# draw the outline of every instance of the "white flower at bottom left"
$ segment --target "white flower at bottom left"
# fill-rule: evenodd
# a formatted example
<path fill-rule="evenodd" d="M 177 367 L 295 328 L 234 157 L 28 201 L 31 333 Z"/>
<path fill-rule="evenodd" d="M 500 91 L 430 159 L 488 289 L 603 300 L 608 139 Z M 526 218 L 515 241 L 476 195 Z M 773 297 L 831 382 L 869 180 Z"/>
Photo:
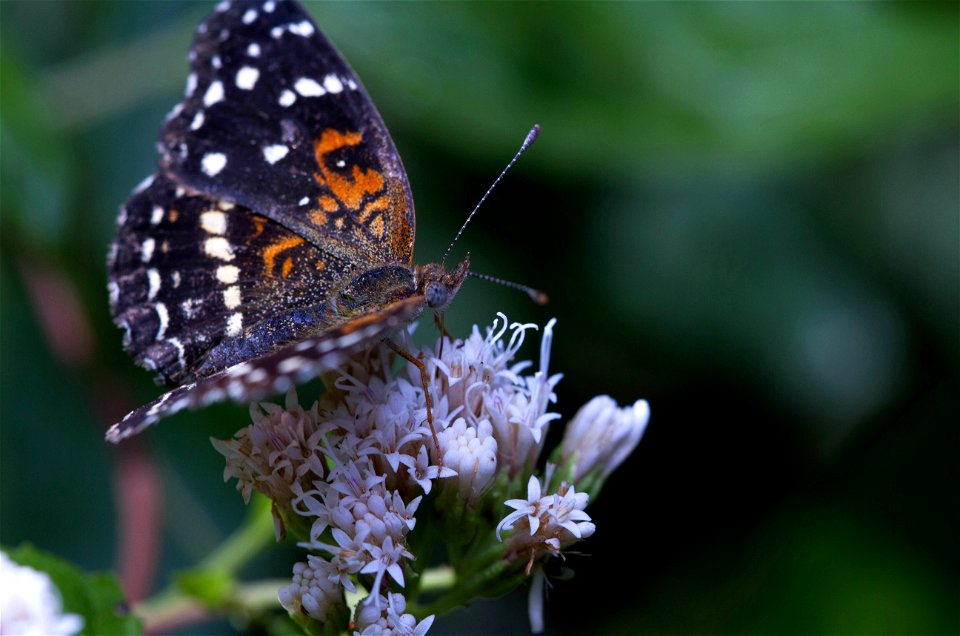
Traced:
<path fill-rule="evenodd" d="M 13 562 L 6 553 L 0 552 L 0 635 L 16 634 L 25 636 L 42 635 L 73 636 L 83 628 L 83 619 L 80 615 L 62 613 L 62 603 L 58 590 L 45 573 Z"/>

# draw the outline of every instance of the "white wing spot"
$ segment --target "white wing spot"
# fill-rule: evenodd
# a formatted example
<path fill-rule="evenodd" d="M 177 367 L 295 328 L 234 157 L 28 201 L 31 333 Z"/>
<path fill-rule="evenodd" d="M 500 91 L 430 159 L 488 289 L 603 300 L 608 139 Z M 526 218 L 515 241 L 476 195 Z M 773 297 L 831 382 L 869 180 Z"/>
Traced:
<path fill-rule="evenodd" d="M 276 6 L 274 1 L 273 0 L 269 0 L 263 4 L 263 10 L 267 13 L 271 13 L 274 11 L 275 7 Z"/>
<path fill-rule="evenodd" d="M 284 89 L 281 93 L 278 100 L 280 105 L 284 107 L 288 107 L 292 105 L 297 100 L 296 96 L 293 91 L 288 89 Z"/>
<path fill-rule="evenodd" d="M 308 362 L 305 358 L 298 356 L 294 356 L 281 361 L 277 366 L 278 373 L 287 374 L 292 373 Z"/>
<path fill-rule="evenodd" d="M 190 130 L 197 130 L 203 125 L 205 117 L 202 110 L 197 112 L 189 126 Z"/>
<path fill-rule="evenodd" d="M 247 376 L 247 380 L 248 384 L 262 384 L 268 378 L 268 374 L 265 369 L 261 368 L 254 368 Z"/>
<path fill-rule="evenodd" d="M 347 78 L 346 83 L 349 89 L 353 90 L 357 90 L 358 86 L 356 82 L 352 79 L 351 78 Z"/>
<path fill-rule="evenodd" d="M 333 94 L 340 93 L 343 89 L 343 85 L 339 78 L 336 75 L 330 74 L 324 77 L 324 86 L 327 91 Z"/>
<path fill-rule="evenodd" d="M 298 343 L 294 348 L 294 351 L 300 352 L 308 350 L 313 348 L 314 344 L 312 340 L 309 340 Z"/>
<path fill-rule="evenodd" d="M 285 30 L 283 26 L 276 26 L 271 29 L 270 34 L 273 39 L 280 39 Z"/>
<path fill-rule="evenodd" d="M 150 261 L 152 257 L 155 247 L 155 240 L 152 238 L 147 238 L 142 242 L 141 247 L 141 261 L 145 263 Z"/>
<path fill-rule="evenodd" d="M 235 257 L 232 247 L 226 238 L 219 236 L 206 239 L 204 246 L 204 250 L 207 255 L 227 262 L 232 261 Z"/>
<path fill-rule="evenodd" d="M 153 225 L 157 225 L 162 221 L 164 210 L 161 206 L 154 206 L 152 209 L 150 223 Z"/>
<path fill-rule="evenodd" d="M 316 97 L 324 95 L 326 92 L 320 84 L 311 78 L 302 77 L 295 82 L 294 87 L 297 93 L 304 97 Z"/>
<path fill-rule="evenodd" d="M 272 165 L 284 158 L 289 152 L 289 148 L 285 145 L 277 144 L 264 147 L 263 152 L 264 157 L 268 163 Z"/>
<path fill-rule="evenodd" d="M 236 401 L 241 401 L 245 396 L 246 391 L 243 383 L 238 380 L 232 380 L 227 387 L 227 392 L 230 397 Z"/>
<path fill-rule="evenodd" d="M 180 304 L 181 311 L 187 320 L 192 320 L 202 310 L 203 300 L 188 298 Z"/>
<path fill-rule="evenodd" d="M 158 303 L 154 306 L 160 323 L 155 340 L 162 340 L 169 323 L 169 315 L 166 307 L 164 303 Z"/>
<path fill-rule="evenodd" d="M 133 193 L 137 194 L 143 191 L 152 185 L 154 179 L 154 175 L 149 175 L 144 179 L 135 187 Z"/>
<path fill-rule="evenodd" d="M 308 37 L 314 34 L 315 30 L 312 24 L 309 21 L 305 20 L 298 23 L 288 25 L 288 29 L 290 32 L 303 37 Z"/>
<path fill-rule="evenodd" d="M 353 332 L 342 336 L 337 341 L 337 345 L 340 347 L 348 347 L 353 345 L 367 337 L 367 334 L 358 332 Z"/>
<path fill-rule="evenodd" d="M 226 216 L 222 211 L 216 210 L 210 210 L 203 212 L 200 216 L 200 221 L 202 229 L 206 232 L 210 234 L 220 235 L 225 233 L 227 224 Z"/>
<path fill-rule="evenodd" d="M 259 57 L 261 54 L 261 49 L 258 43 L 251 43 L 247 48 L 246 52 L 248 56 L 253 57 Z"/>
<path fill-rule="evenodd" d="M 260 73 L 258 69 L 248 66 L 244 66 L 236 73 L 235 83 L 237 87 L 243 90 L 252 90 L 259 78 Z"/>
<path fill-rule="evenodd" d="M 227 375 L 231 377 L 237 377 L 245 375 L 253 369 L 252 365 L 248 362 L 243 362 L 235 365 L 231 367 L 227 370 Z"/>
<path fill-rule="evenodd" d="M 166 116 L 164 121 L 168 122 L 178 116 L 179 116 L 183 109 L 183 103 L 181 102 L 174 106 L 171 110 Z"/>
<path fill-rule="evenodd" d="M 258 12 L 254 9 L 249 9 L 242 15 L 242 22 L 248 25 L 252 23 L 256 20 L 258 16 Z"/>
<path fill-rule="evenodd" d="M 230 6 L 230 2 L 228 0 L 224 0 L 217 4 L 214 10 L 219 13 L 228 10 Z"/>
<path fill-rule="evenodd" d="M 309 201 L 309 197 L 305 196 L 299 200 L 299 205 L 301 206 L 305 205 L 310 202 Z"/>
<path fill-rule="evenodd" d="M 111 307 L 115 306 L 119 299 L 119 288 L 116 282 L 110 281 L 108 284 L 109 300 Z"/>
<path fill-rule="evenodd" d="M 224 91 L 222 82 L 218 80 L 215 81 L 209 86 L 204 95 L 203 102 L 206 107 L 209 107 L 223 100 L 224 98 Z"/>
<path fill-rule="evenodd" d="M 147 300 L 152 301 L 156 296 L 161 286 L 161 278 L 157 269 L 150 269 L 147 271 L 148 283 L 148 291 Z"/>
<path fill-rule="evenodd" d="M 180 272 L 175 270 L 176 271 L 171 272 L 171 280 L 173 288 L 178 288 L 181 282 L 181 276 Z"/>
<path fill-rule="evenodd" d="M 341 159 L 336 162 L 336 166 L 340 168 L 344 168 L 346 166 L 346 162 L 345 161 Z"/>
<path fill-rule="evenodd" d="M 204 173 L 211 177 L 215 176 L 221 172 L 225 166 L 227 162 L 226 156 L 222 153 L 208 153 L 201 159 L 201 168 Z"/>
<path fill-rule="evenodd" d="M 236 283 L 239 277 L 239 268 L 232 265 L 223 265 L 217 268 L 216 277 L 221 283 L 229 285 Z"/>
<path fill-rule="evenodd" d="M 214 68 L 218 69 L 222 68 L 222 60 L 219 55 L 214 55 L 211 59 L 211 63 Z"/>
<path fill-rule="evenodd" d="M 236 312 L 229 317 L 227 321 L 226 332 L 227 336 L 234 337 L 240 335 L 243 329 L 242 313 Z"/>
<path fill-rule="evenodd" d="M 223 301 L 225 306 L 229 309 L 236 309 L 241 303 L 241 296 L 239 286 L 233 285 L 223 291 Z"/>
<path fill-rule="evenodd" d="M 214 387 L 207 390 L 206 393 L 201 396 L 202 404 L 206 405 L 217 402 L 222 401 L 225 396 L 225 393 L 222 389 Z"/>
<path fill-rule="evenodd" d="M 192 96 L 196 89 L 197 85 L 197 77 L 195 73 L 190 73 L 187 78 L 186 83 L 185 92 L 185 96 L 188 97 Z"/>
<path fill-rule="evenodd" d="M 178 361 L 180 364 L 181 368 L 185 366 L 185 357 L 184 359 L 185 352 L 184 347 L 182 343 L 179 339 L 175 338 L 170 338 L 166 341 L 176 349 L 177 349 Z"/>

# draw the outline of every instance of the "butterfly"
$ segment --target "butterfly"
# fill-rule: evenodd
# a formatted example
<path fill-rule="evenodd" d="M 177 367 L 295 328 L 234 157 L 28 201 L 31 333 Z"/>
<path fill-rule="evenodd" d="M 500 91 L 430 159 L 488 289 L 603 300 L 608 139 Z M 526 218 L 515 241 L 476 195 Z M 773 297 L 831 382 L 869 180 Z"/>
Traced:
<path fill-rule="evenodd" d="M 469 270 L 469 257 L 448 271 L 441 263 L 417 265 L 412 262 L 415 228 L 414 202 L 401 160 L 381 117 L 354 72 L 295 0 L 235 0 L 222 3 L 199 25 L 189 55 L 190 67 L 184 98 L 167 116 L 158 145 L 160 156 L 157 171 L 138 186 L 120 211 L 116 236 L 108 256 L 108 291 L 113 321 L 124 330 L 123 345 L 138 364 L 153 372 L 159 382 L 175 388 L 133 411 L 107 431 L 107 439 L 115 443 L 176 412 L 229 399 L 242 403 L 266 397 L 337 367 L 345 359 L 430 310 L 442 312 L 458 292 Z"/>

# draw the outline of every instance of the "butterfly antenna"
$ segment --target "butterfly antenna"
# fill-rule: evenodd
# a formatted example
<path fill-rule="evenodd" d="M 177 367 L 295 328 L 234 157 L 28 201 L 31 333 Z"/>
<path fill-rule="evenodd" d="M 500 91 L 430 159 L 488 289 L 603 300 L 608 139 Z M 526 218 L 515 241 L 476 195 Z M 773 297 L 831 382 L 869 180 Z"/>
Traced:
<path fill-rule="evenodd" d="M 548 295 L 544 292 L 528 286 L 484 274 L 469 271 L 467 275 L 474 278 L 498 284 L 525 292 L 535 303 L 542 305 L 546 305 L 549 301 Z"/>
<path fill-rule="evenodd" d="M 540 131 L 540 126 L 536 123 L 530 130 L 518 151 L 482 197 L 461 227 L 448 247 L 441 260 L 441 264 L 445 264 L 445 260 L 465 229 L 469 224 L 476 213 L 483 203 L 507 172 L 524 152 L 532 145 L 539 135 Z M 505 284 L 505 281 L 497 281 Z"/>

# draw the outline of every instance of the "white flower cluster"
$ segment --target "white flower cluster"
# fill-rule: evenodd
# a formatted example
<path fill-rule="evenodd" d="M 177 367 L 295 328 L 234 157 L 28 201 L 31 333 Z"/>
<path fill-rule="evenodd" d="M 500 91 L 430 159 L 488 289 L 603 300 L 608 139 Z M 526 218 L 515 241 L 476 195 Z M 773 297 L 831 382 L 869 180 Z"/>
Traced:
<path fill-rule="evenodd" d="M 392 351 L 381 345 L 324 378 L 328 390 L 310 410 L 301 409 L 291 391 L 285 409 L 268 404 L 252 410 L 254 423 L 230 441 L 214 441 L 216 448 L 228 458 L 225 478 L 235 477 L 246 500 L 254 489 L 267 494 L 289 523 L 306 520 L 310 529 L 299 534 L 310 553 L 307 562 L 295 565 L 293 582 L 278 593 L 282 604 L 292 613 L 325 622 L 334 608 L 343 608 L 344 590 L 354 592 L 361 581 L 370 595 L 357 607 L 355 622 L 359 633 L 425 633 L 433 617 L 419 623 L 405 612 L 406 599 L 395 591 L 405 586 L 405 571 L 415 557 L 406 538 L 416 525 L 415 513 L 436 479 L 442 479 L 439 498 L 431 499 L 431 507 L 457 508 L 456 514 L 439 509 L 442 528 L 477 519 L 465 511 L 500 510 L 505 497 L 493 502 L 489 494 L 516 492 L 516 483 L 527 483 L 527 499 L 510 499 L 504 503 L 515 509 L 496 526 L 496 536 L 506 535 L 501 558 L 509 563 L 523 558 L 528 575 L 535 564 L 595 532 L 585 508 L 588 495 L 563 482 L 551 493 L 549 473 L 542 483 L 533 475 L 550 422 L 560 417 L 546 409 L 557 400 L 554 390 L 561 376 L 548 374 L 554 320 L 544 327 L 538 368 L 515 357 L 532 325 L 509 324 L 503 314 L 483 336 L 476 326 L 464 341 L 443 339 L 436 349 L 415 350 L 408 338 L 400 344 L 424 365 L 432 403 L 433 431 L 428 421 L 424 389 L 419 367 L 409 362 L 398 375 L 391 372 Z M 575 433 L 558 461 L 564 475 L 606 475 L 630 453 L 642 434 L 639 405 L 626 415 L 610 401 L 587 405 L 575 418 Z M 482 528 L 466 532 L 488 532 L 492 541 L 495 518 Z"/>
<path fill-rule="evenodd" d="M 84 621 L 80 615 L 62 613 L 62 602 L 57 589 L 46 574 L 32 568 L 15 563 L 4 552 L 0 552 L 0 635 L 14 634 L 27 636 L 38 635 L 58 635 L 71 636 L 79 632 L 83 627 Z"/>
<path fill-rule="evenodd" d="M 284 407 L 271 403 L 251 404 L 250 411 L 253 424 L 239 431 L 233 440 L 226 441 L 211 439 L 214 447 L 228 459 L 223 479 L 237 478 L 237 490 L 242 494 L 245 503 L 249 503 L 253 489 L 263 493 L 281 507 L 291 503 L 295 492 L 312 483 L 312 475 L 323 468 L 317 464 L 319 457 L 309 450 L 316 445 L 320 429 L 317 405 L 306 412 L 300 405 L 294 390 L 287 393 Z"/>
<path fill-rule="evenodd" d="M 532 324 L 509 324 L 503 314 L 484 337 L 476 326 L 464 342 L 446 343 L 440 356 L 432 358 L 431 391 L 435 398 L 455 419 L 449 423 L 444 422 L 439 441 L 444 464 L 457 471 L 457 476 L 446 483 L 446 488 L 457 487 L 461 497 L 469 503 L 476 503 L 497 475 L 505 474 L 509 479 L 531 473 L 542 449 L 548 424 L 560 415 L 546 411 L 549 405 L 556 402 L 554 388 L 562 376 L 548 374 L 549 356 L 555 320 L 548 322 L 543 332 L 539 369 L 531 375 L 521 374 L 533 365 L 528 361 L 515 362 L 515 358 L 524 341 L 527 331 L 537 327 Z"/>
<path fill-rule="evenodd" d="M 399 634 L 405 636 L 422 636 L 427 633 L 434 620 L 434 616 L 430 616 L 419 622 L 412 614 L 404 613 L 406 606 L 406 599 L 400 594 L 390 593 L 385 597 L 381 596 L 375 599 L 369 598 L 358 606 L 354 617 L 355 629 L 354 636 L 388 636 L 392 634 Z"/>
<path fill-rule="evenodd" d="M 516 530 L 507 543 L 507 559 L 519 555 L 527 555 L 527 574 L 531 571 L 534 563 L 545 554 L 559 556 L 562 549 L 577 541 L 593 535 L 595 528 L 589 515 L 584 510 L 588 501 L 587 493 L 577 493 L 572 485 L 562 483 L 557 492 L 543 496 L 541 483 L 534 475 L 528 480 L 527 499 L 512 499 L 505 502 L 508 507 L 515 508 L 513 512 L 504 517 L 497 526 L 496 532 L 499 540 L 503 530 Z"/>

